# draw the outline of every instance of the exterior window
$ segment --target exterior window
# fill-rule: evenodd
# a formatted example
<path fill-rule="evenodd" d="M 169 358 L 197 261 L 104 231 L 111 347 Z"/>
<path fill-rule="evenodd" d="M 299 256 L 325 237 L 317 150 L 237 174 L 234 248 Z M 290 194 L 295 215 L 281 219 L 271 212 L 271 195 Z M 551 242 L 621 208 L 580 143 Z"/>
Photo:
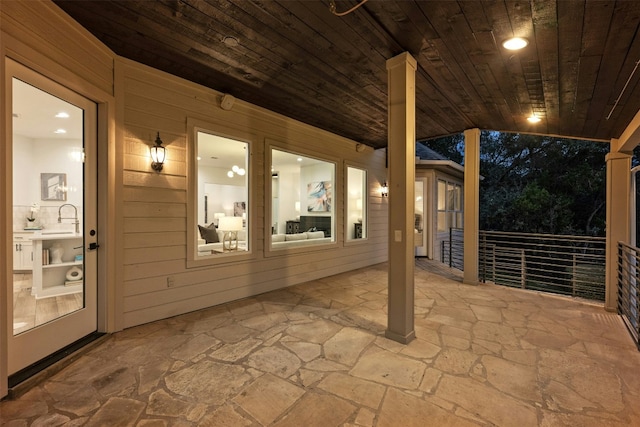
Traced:
<path fill-rule="evenodd" d="M 437 207 L 437 228 L 438 232 L 443 232 L 447 231 L 446 214 L 446 182 L 442 180 L 438 180 L 437 196 L 438 200 Z"/>
<path fill-rule="evenodd" d="M 437 228 L 438 232 L 445 232 L 452 228 L 462 228 L 463 224 L 462 220 L 463 216 L 462 201 L 462 188 L 460 184 L 449 182 L 442 180 L 438 180 Z"/>
<path fill-rule="evenodd" d="M 198 258 L 227 256 L 247 252 L 249 248 L 249 204 L 249 184 L 248 143 L 219 136 L 202 131 L 196 131 L 197 167 L 197 231 L 197 254 Z"/>
<path fill-rule="evenodd" d="M 364 239 L 367 237 L 366 217 L 367 197 L 367 179 L 365 170 L 352 167 L 347 167 L 347 198 L 346 203 L 347 211 L 346 226 L 347 240 Z"/>
<path fill-rule="evenodd" d="M 271 168 L 272 178 L 271 249 L 283 249 L 300 247 L 331 242 L 335 240 L 335 208 L 333 204 L 336 196 L 334 187 L 336 170 L 335 164 L 317 159 L 272 148 L 272 163 Z"/>

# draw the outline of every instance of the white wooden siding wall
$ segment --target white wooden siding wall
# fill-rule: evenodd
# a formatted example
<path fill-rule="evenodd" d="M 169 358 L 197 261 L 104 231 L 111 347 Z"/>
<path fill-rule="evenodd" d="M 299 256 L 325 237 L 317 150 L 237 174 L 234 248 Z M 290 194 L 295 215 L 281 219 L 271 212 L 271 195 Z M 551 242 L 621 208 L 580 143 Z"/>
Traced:
<path fill-rule="evenodd" d="M 50 77 L 62 84 L 85 95 L 99 91 L 113 95 L 113 53 L 81 27 L 53 3 L 46 1 L 3 1 L 0 6 L 1 18 L 1 29 L 7 56 Z"/>
<path fill-rule="evenodd" d="M 283 117 L 240 101 L 236 102 L 231 111 L 220 110 L 219 101 L 222 94 L 130 61 L 123 60 L 124 92 L 124 105 L 123 186 L 122 190 L 123 216 L 124 327 L 128 327 L 358 268 L 387 260 L 387 205 L 377 190 L 386 177 L 384 150 L 356 153 L 354 142 Z M 343 206 L 340 202 L 336 234 L 337 244 L 320 251 L 264 256 L 265 197 L 264 166 L 267 142 L 276 142 L 286 149 L 303 153 L 328 153 L 329 159 L 339 159 L 337 167 L 336 197 L 343 198 L 344 162 L 350 162 L 368 170 L 369 199 L 368 232 L 366 241 L 344 244 Z M 234 129 L 240 135 L 253 134 L 250 173 L 254 175 L 250 204 L 254 259 L 215 266 L 186 268 L 187 238 L 196 231 L 187 229 L 187 204 L 192 202 L 187 192 L 187 118 L 213 123 L 212 132 L 221 131 L 232 138 Z M 150 169 L 149 148 L 158 130 L 167 147 L 168 158 L 163 171 L 159 175 Z M 168 276 L 173 280 L 173 287 L 167 285 Z"/>

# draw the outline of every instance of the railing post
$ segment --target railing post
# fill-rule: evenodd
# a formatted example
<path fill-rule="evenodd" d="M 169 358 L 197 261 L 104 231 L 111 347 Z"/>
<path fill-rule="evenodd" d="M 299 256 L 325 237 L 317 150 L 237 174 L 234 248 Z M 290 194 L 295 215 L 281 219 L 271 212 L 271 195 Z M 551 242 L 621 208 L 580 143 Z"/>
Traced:
<path fill-rule="evenodd" d="M 496 246 L 494 243 L 492 246 L 492 281 L 495 285 L 496 281 Z"/>
<path fill-rule="evenodd" d="M 452 246 L 453 236 L 452 227 L 450 227 L 449 232 L 449 267 L 451 268 L 453 264 L 453 259 Z"/>
<path fill-rule="evenodd" d="M 525 251 L 523 248 L 521 251 L 521 287 L 522 289 L 526 289 L 526 268 Z"/>
<path fill-rule="evenodd" d="M 576 284 L 577 278 L 576 280 L 577 269 L 576 254 L 573 254 L 572 277 L 572 296 L 575 297 L 576 295 Z"/>
<path fill-rule="evenodd" d="M 480 246 L 482 257 L 482 266 L 481 271 L 482 276 L 481 279 L 483 283 L 486 283 L 486 235 L 482 233 L 482 242 Z"/>

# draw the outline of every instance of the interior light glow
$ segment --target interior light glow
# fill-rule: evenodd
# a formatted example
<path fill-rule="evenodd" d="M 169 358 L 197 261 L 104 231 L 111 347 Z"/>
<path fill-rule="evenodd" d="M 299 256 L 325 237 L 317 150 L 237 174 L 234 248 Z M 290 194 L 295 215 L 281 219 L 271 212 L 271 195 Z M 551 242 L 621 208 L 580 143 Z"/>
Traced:
<path fill-rule="evenodd" d="M 527 118 L 527 120 L 531 123 L 539 123 L 541 120 L 541 118 L 534 114 Z"/>
<path fill-rule="evenodd" d="M 68 118 L 71 116 L 68 113 L 64 112 L 60 112 L 55 115 L 56 118 Z"/>
<path fill-rule="evenodd" d="M 228 171 L 227 174 L 227 175 L 229 178 L 233 178 L 234 177 L 234 173 L 232 171 Z"/>
<path fill-rule="evenodd" d="M 64 129 L 61 128 L 56 130 L 53 132 L 56 134 L 65 134 L 68 132 Z"/>
<path fill-rule="evenodd" d="M 512 38 L 504 41 L 502 45 L 505 49 L 512 50 L 518 50 L 522 49 L 528 45 L 528 40 L 524 38 L 516 37 Z"/>

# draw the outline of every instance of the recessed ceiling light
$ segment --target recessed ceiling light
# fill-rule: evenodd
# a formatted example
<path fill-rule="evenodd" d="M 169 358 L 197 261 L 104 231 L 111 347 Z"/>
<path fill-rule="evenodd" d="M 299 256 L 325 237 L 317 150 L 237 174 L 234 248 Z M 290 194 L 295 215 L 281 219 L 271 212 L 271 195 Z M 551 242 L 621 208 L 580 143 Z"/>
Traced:
<path fill-rule="evenodd" d="M 512 38 L 504 41 L 502 45 L 505 49 L 512 50 L 518 50 L 522 49 L 528 45 L 528 40 L 524 38 L 516 37 Z"/>
<path fill-rule="evenodd" d="M 54 133 L 59 134 L 65 134 L 68 132 L 64 129 L 58 129 L 54 131 Z"/>
<path fill-rule="evenodd" d="M 197 156 L 197 159 L 198 161 L 202 159 L 201 156 Z"/>
<path fill-rule="evenodd" d="M 541 118 L 534 114 L 530 116 L 526 119 L 531 123 L 537 123 L 541 121 Z"/>
<path fill-rule="evenodd" d="M 68 118 L 70 117 L 68 113 L 64 112 L 60 112 L 55 115 L 56 118 Z"/>
<path fill-rule="evenodd" d="M 229 178 L 233 178 L 234 177 L 234 173 L 232 171 L 228 171 L 227 174 L 227 175 Z"/>
<path fill-rule="evenodd" d="M 235 47 L 239 45 L 239 41 L 237 38 L 230 36 L 225 36 L 222 40 L 223 44 L 228 47 Z"/>
<path fill-rule="evenodd" d="M 298 162 L 302 162 L 302 158 L 298 157 L 297 160 Z"/>

